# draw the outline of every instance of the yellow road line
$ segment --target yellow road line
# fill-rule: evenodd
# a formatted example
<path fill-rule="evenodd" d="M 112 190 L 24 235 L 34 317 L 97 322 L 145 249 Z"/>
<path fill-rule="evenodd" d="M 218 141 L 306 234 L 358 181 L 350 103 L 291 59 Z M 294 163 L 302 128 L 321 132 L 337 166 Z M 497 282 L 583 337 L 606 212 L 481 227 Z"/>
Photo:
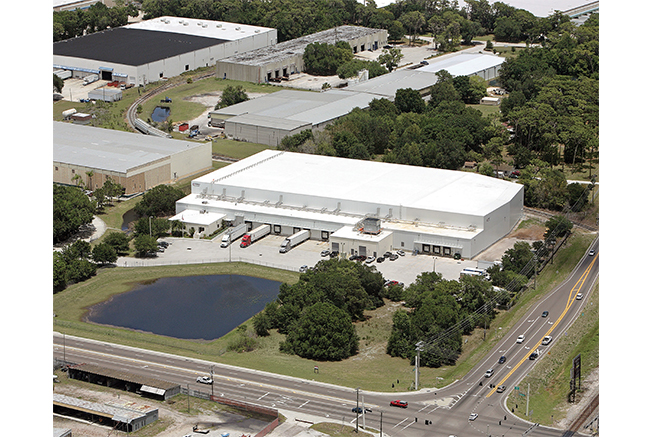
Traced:
<path fill-rule="evenodd" d="M 576 295 L 582 288 L 597 259 L 597 253 L 594 259 L 586 269 L 571 290 L 566 306 L 563 312 L 557 320 L 553 324 L 545 334 L 544 337 L 550 334 L 554 329 L 563 319 L 570 308 L 573 301 Z M 510 371 L 485 397 L 487 398 L 495 393 L 497 386 L 502 385 L 520 366 L 529 356 L 533 352 L 528 352 L 523 357 Z M 543 340 L 543 337 L 538 342 L 539 346 Z M 577 286 L 577 291 L 573 292 L 576 288 Z"/>

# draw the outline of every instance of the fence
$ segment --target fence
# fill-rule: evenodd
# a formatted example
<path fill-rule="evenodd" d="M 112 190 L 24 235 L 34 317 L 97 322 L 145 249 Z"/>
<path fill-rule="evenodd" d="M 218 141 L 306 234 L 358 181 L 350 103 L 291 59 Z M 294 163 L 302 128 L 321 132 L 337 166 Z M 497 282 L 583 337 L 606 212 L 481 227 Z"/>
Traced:
<path fill-rule="evenodd" d="M 223 405 L 227 405 L 247 412 L 261 414 L 275 419 L 258 433 L 257 433 L 255 437 L 262 437 L 266 435 L 276 428 L 279 424 L 278 414 L 278 410 L 258 405 L 217 396 L 197 390 L 181 387 L 181 393 L 195 397 L 216 402 Z"/>
<path fill-rule="evenodd" d="M 232 262 L 240 262 L 259 265 L 278 269 L 294 271 L 299 271 L 299 267 L 293 265 L 291 266 L 267 262 L 261 260 L 256 258 L 250 258 L 232 257 L 224 256 L 226 257 L 214 258 L 206 258 L 182 260 L 169 260 L 145 258 L 122 258 L 115 264 L 120 267 L 133 267 L 156 266 L 188 265 L 195 264 L 219 263 Z"/>

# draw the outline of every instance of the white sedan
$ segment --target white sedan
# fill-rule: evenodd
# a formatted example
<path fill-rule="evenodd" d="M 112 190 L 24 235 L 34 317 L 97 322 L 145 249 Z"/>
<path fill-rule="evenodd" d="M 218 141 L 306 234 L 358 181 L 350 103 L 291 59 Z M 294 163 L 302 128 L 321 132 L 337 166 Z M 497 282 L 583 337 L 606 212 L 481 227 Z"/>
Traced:
<path fill-rule="evenodd" d="M 478 414 L 476 413 L 471 413 L 469 417 L 469 421 L 475 421 L 478 416 Z"/>
<path fill-rule="evenodd" d="M 519 335 L 516 341 L 518 343 L 523 343 L 525 337 L 523 336 L 525 335 Z"/>
<path fill-rule="evenodd" d="M 201 377 L 197 377 L 196 382 L 205 384 L 209 384 L 209 385 L 213 384 L 213 380 L 209 377 L 205 376 L 199 376 Z"/>

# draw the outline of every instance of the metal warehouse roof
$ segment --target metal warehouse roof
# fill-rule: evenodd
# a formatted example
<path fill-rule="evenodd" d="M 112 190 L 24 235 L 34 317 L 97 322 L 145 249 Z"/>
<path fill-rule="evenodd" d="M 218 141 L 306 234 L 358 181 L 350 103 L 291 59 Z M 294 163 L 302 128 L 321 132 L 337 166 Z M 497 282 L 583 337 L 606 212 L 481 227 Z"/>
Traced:
<path fill-rule="evenodd" d="M 296 56 L 302 56 L 308 44 L 316 42 L 334 44 L 338 41 L 349 41 L 361 37 L 384 31 L 382 29 L 378 29 L 345 25 L 315 33 L 267 47 L 261 48 L 231 56 L 220 60 L 222 62 L 259 66 Z"/>
<path fill-rule="evenodd" d="M 462 53 L 451 57 L 439 60 L 435 60 L 428 65 L 419 68 L 419 71 L 435 73 L 441 70 L 447 70 L 452 76 L 471 75 L 481 71 L 501 65 L 506 59 L 492 54 L 468 53 Z"/>
<path fill-rule="evenodd" d="M 254 115 L 260 116 L 262 121 L 274 119 L 286 126 L 299 126 L 298 122 L 316 125 L 329 121 L 347 114 L 355 107 L 366 108 L 371 100 L 377 97 L 372 95 L 342 90 L 330 90 L 322 93 L 291 90 L 282 90 L 218 110 L 211 112 L 211 118 L 219 118 L 220 115 L 233 116 L 248 114 L 248 117 L 242 117 L 242 120 L 251 121 Z M 238 121 L 241 117 L 228 119 L 232 122 Z"/>
<path fill-rule="evenodd" d="M 113 403 L 107 403 L 103 404 L 54 393 L 53 396 L 53 404 L 55 405 L 67 407 L 83 411 L 112 419 L 124 423 L 130 423 L 134 420 L 145 416 L 147 412 L 157 410 L 157 408 L 149 406 L 136 407 L 131 403 L 126 401 L 124 405 L 120 405 Z"/>
<path fill-rule="evenodd" d="M 230 122 L 247 125 L 291 131 L 302 127 L 311 128 L 311 123 L 306 122 L 267 116 L 246 113 L 228 119 Z"/>
<path fill-rule="evenodd" d="M 112 378 L 120 380 L 149 386 L 167 390 L 177 387 L 179 384 L 135 374 L 130 372 L 113 369 L 89 363 L 82 363 L 71 367 L 75 371 L 79 371 Z"/>
<path fill-rule="evenodd" d="M 402 89 L 409 88 L 417 90 L 423 90 L 432 86 L 437 82 L 437 78 L 434 74 L 420 71 L 420 70 L 402 69 L 391 73 L 379 76 L 363 82 L 347 87 L 347 90 L 373 94 L 380 98 L 386 98 L 393 100 L 398 89 Z"/>
<path fill-rule="evenodd" d="M 523 187 L 517 184 L 473 173 L 395 164 L 269 150 L 265 150 L 255 155 L 196 179 L 200 183 L 214 183 L 218 186 L 234 186 L 246 189 L 273 190 L 280 193 L 290 193 L 308 196 L 390 205 L 428 210 L 447 211 L 461 214 L 484 215 L 509 202 Z"/>
<path fill-rule="evenodd" d="M 61 122 L 53 122 L 53 161 L 68 164 L 124 173 L 133 168 L 159 160 L 188 149 L 202 146 L 198 143 L 176 140 L 94 127 Z"/>
<path fill-rule="evenodd" d="M 146 30 L 124 27 L 120 27 L 57 42 L 53 43 L 53 54 L 55 55 L 89 59 L 126 65 L 136 66 L 145 64 L 224 43 L 227 40 L 178 33 Z"/>

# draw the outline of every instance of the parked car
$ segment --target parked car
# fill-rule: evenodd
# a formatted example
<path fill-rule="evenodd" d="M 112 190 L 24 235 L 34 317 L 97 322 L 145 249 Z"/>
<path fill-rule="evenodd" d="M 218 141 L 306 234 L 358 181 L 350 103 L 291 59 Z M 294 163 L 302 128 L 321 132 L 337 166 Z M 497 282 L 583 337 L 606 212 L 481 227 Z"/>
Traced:
<path fill-rule="evenodd" d="M 381 256 L 382 257 L 378 257 L 376 260 L 377 263 L 381 263 L 384 262 L 385 258 Z"/>
<path fill-rule="evenodd" d="M 383 257 L 388 258 L 392 256 L 392 253 L 388 251 L 384 253 L 383 256 Z"/>
<path fill-rule="evenodd" d="M 329 256 L 331 257 L 329 258 L 333 258 L 338 256 L 339 255 L 339 251 L 332 251 Z"/>
<path fill-rule="evenodd" d="M 469 421 L 473 421 L 477 419 L 478 415 L 477 413 L 471 413 L 469 417 Z"/>
<path fill-rule="evenodd" d="M 204 384 L 213 384 L 213 380 L 209 377 L 205 376 L 199 376 L 201 377 L 197 377 L 196 382 Z"/>
<path fill-rule="evenodd" d="M 544 318 L 548 316 L 549 314 L 549 312 L 548 311 L 544 311 L 542 314 L 543 319 Z"/>
<path fill-rule="evenodd" d="M 488 369 L 485 373 L 484 377 L 485 376 L 487 378 L 491 377 L 494 373 L 494 370 L 492 369 Z"/>
<path fill-rule="evenodd" d="M 393 285 L 397 285 L 398 283 L 398 281 L 393 280 L 389 280 L 385 282 L 384 285 L 385 286 L 387 287 Z"/>
<path fill-rule="evenodd" d="M 398 250 L 397 253 L 398 255 L 403 256 L 405 255 L 405 252 L 402 250 Z"/>
<path fill-rule="evenodd" d="M 368 263 L 372 263 L 375 259 L 375 257 L 373 256 L 368 256 L 365 262 Z"/>
<path fill-rule="evenodd" d="M 407 401 L 395 400 L 390 402 L 390 405 L 393 406 L 397 407 L 406 408 L 408 407 L 408 403 Z"/>
<path fill-rule="evenodd" d="M 506 358 L 505 356 L 501 356 L 498 361 L 499 364 L 502 364 L 506 362 Z"/>
<path fill-rule="evenodd" d="M 348 258 L 350 261 L 354 261 L 358 259 L 358 256 L 356 255 L 352 255 Z"/>
<path fill-rule="evenodd" d="M 523 336 L 525 335 L 519 335 L 516 341 L 516 343 L 523 343 L 525 337 Z"/>
<path fill-rule="evenodd" d="M 321 256 L 324 257 L 329 256 L 330 254 L 330 252 L 327 248 L 326 250 L 322 250 L 321 252 Z"/>
<path fill-rule="evenodd" d="M 306 272 L 308 270 L 308 266 L 307 265 L 303 265 L 299 268 L 299 272 L 302 273 Z"/>
<path fill-rule="evenodd" d="M 496 392 L 499 393 L 503 393 L 505 391 L 506 387 L 505 385 L 501 385 L 496 388 Z"/>
<path fill-rule="evenodd" d="M 541 344 L 543 345 L 547 345 L 551 343 L 552 339 L 552 337 L 550 336 L 545 336 L 543 339 Z"/>
<path fill-rule="evenodd" d="M 389 261 L 394 261 L 398 259 L 399 257 L 399 256 L 395 254 L 391 254 L 389 258 L 391 260 Z"/>

